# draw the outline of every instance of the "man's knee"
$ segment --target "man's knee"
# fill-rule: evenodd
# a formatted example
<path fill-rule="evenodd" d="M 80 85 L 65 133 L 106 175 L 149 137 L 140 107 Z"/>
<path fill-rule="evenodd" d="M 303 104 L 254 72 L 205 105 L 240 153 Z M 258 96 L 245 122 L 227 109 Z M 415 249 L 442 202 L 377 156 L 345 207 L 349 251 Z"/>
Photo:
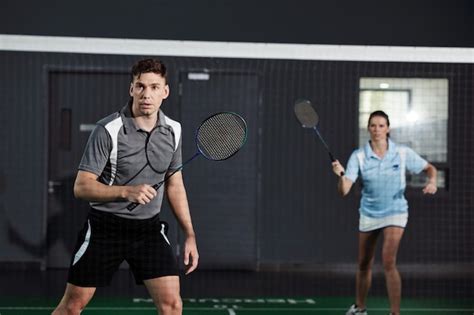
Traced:
<path fill-rule="evenodd" d="M 52 313 L 52 315 L 79 315 L 86 306 L 87 304 L 88 303 L 80 300 L 67 300 L 69 301 L 64 301 L 60 303 L 60 304 Z"/>
<path fill-rule="evenodd" d="M 95 288 L 87 288 L 87 289 L 75 287 L 68 284 L 65 294 L 62 299 L 57 308 L 53 311 L 52 315 L 73 315 L 80 314 L 82 310 L 86 307 L 88 303 L 94 294 Z"/>
<path fill-rule="evenodd" d="M 162 313 L 165 314 L 181 314 L 183 307 L 182 298 L 178 295 L 174 295 L 172 296 L 168 296 L 164 298 L 160 299 L 159 304 L 158 306 Z"/>

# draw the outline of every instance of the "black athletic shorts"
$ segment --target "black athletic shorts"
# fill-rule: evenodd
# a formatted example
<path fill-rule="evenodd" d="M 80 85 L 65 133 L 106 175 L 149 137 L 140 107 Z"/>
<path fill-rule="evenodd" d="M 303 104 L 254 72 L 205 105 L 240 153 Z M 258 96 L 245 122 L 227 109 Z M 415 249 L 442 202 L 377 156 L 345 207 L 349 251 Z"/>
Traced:
<path fill-rule="evenodd" d="M 122 262 L 127 261 L 134 276 L 137 284 L 143 284 L 143 280 L 172 275 L 178 275 L 177 262 L 166 235 L 167 229 L 167 222 L 160 221 L 158 215 L 150 219 L 138 220 L 122 218 L 106 212 L 91 209 L 86 222 L 79 234 L 71 262 L 69 271 L 68 282 L 81 287 L 94 287 L 107 286 Z"/>

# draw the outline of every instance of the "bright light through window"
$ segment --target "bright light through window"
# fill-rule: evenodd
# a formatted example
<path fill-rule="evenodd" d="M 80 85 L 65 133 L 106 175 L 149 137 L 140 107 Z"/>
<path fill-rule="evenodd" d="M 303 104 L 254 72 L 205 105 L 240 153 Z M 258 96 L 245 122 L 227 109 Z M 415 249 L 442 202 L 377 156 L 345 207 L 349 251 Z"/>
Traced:
<path fill-rule="evenodd" d="M 360 78 L 359 105 L 359 147 L 368 141 L 367 123 L 370 113 L 376 110 L 383 110 L 390 116 L 390 135 L 395 142 L 407 145 L 429 161 L 435 163 L 447 163 L 447 135 L 448 113 L 448 79 L 403 78 Z"/>
<path fill-rule="evenodd" d="M 410 123 L 416 123 L 418 121 L 419 117 L 417 112 L 413 110 L 412 110 L 408 112 L 406 116 L 407 117 L 407 121 Z"/>

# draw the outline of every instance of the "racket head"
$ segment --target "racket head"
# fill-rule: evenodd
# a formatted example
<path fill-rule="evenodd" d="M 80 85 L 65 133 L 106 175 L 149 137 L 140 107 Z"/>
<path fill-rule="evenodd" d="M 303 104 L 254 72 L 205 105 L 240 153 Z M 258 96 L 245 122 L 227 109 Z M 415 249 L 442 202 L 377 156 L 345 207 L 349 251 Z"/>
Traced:
<path fill-rule="evenodd" d="M 196 131 L 196 142 L 199 152 L 207 159 L 215 161 L 220 161 L 228 159 L 237 153 L 243 146 L 246 143 L 248 130 L 245 120 L 238 114 L 231 112 L 220 112 L 215 114 L 214 114 L 204 120 Z"/>
<path fill-rule="evenodd" d="M 295 101 L 294 110 L 296 116 L 303 128 L 315 128 L 319 121 L 319 117 L 317 113 L 314 109 L 311 102 L 305 99 L 299 99 Z"/>

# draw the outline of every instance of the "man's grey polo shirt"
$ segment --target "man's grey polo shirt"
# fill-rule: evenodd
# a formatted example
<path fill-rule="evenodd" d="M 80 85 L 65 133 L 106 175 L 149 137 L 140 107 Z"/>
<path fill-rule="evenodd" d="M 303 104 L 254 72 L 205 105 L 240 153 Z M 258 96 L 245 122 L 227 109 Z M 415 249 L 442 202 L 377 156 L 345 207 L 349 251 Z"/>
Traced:
<path fill-rule="evenodd" d="M 181 124 L 167 117 L 160 109 L 156 126 L 149 132 L 142 130 L 135 125 L 131 112 L 131 105 L 127 104 L 121 110 L 108 116 L 97 122 L 95 129 L 91 133 L 78 169 L 96 174 L 100 182 L 107 185 L 131 185 L 148 184 L 152 185 L 162 181 L 169 170 L 177 169 L 182 164 L 181 147 Z M 124 200 L 102 203 L 96 202 L 90 202 L 91 208 L 112 213 L 119 216 L 134 219 L 145 219 L 153 216 L 160 212 L 162 203 L 164 185 L 159 190 L 157 196 L 149 203 L 145 205 L 140 205 L 131 212 L 125 208 L 131 202 Z"/>

